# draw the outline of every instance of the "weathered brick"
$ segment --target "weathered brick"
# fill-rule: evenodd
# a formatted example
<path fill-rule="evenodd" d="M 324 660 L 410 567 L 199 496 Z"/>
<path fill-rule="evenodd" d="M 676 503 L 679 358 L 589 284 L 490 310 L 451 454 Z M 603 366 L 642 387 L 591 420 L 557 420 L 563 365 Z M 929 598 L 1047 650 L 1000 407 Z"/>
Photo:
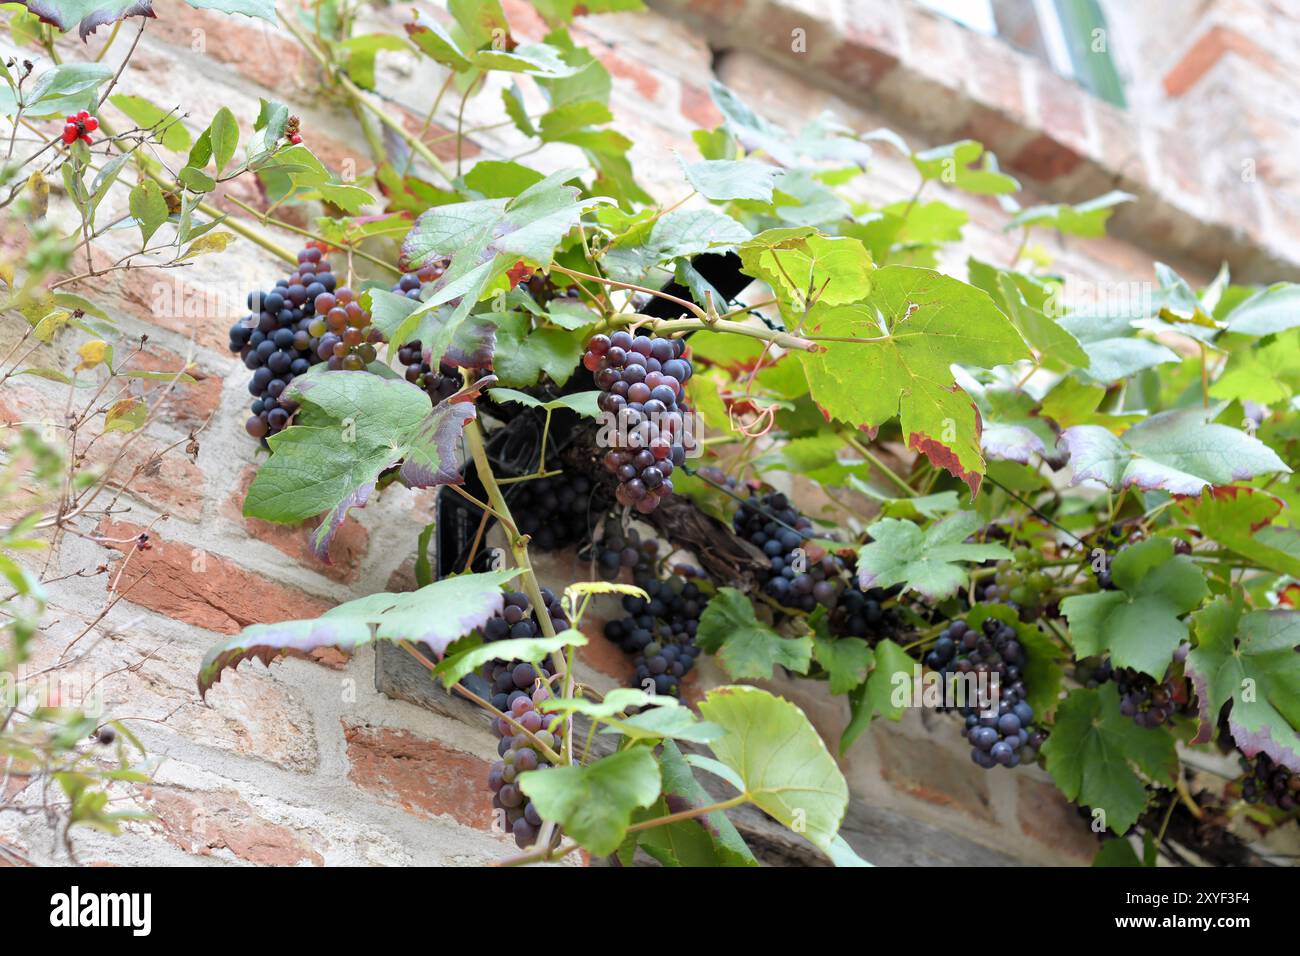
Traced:
<path fill-rule="evenodd" d="M 199 856 L 210 856 L 228 853 L 245 862 L 272 866 L 323 865 L 324 859 L 298 831 L 263 818 L 233 790 L 187 791 L 169 788 L 156 788 L 145 801 L 167 840 L 187 853 Z"/>
<path fill-rule="evenodd" d="M 489 764 L 479 757 L 450 748 L 438 741 L 421 737 L 407 731 L 361 724 L 345 725 L 343 730 L 350 762 L 349 780 L 374 794 L 382 801 L 416 815 L 429 817 L 447 815 L 467 826 L 488 830 L 492 823 L 491 795 L 485 784 Z"/>
<path fill-rule="evenodd" d="M 1278 68 L 1276 62 L 1270 54 L 1255 42 L 1232 27 L 1216 24 L 1196 40 L 1174 67 L 1163 78 L 1163 86 L 1169 97 L 1179 97 L 1185 94 L 1229 52 L 1235 53 L 1260 66 L 1275 72 Z"/>
<path fill-rule="evenodd" d="M 250 624 L 320 616 L 332 604 L 247 570 L 229 560 L 151 532 L 149 550 L 134 550 L 133 539 L 145 530 L 138 525 L 104 519 L 97 530 L 105 546 L 121 552 L 134 552 L 121 575 L 117 590 L 126 592 L 126 600 L 177 620 L 222 633 L 233 634 Z M 109 584 L 118 579 L 122 561 L 114 564 Z"/>
<path fill-rule="evenodd" d="M 1054 785 L 1022 776 L 1017 777 L 1017 815 L 1021 831 L 1033 839 L 1080 862 L 1090 862 L 1100 845 L 1077 810 Z"/>
<path fill-rule="evenodd" d="M 195 381 L 188 383 L 179 381 L 165 394 L 159 414 L 160 419 L 187 428 L 202 424 L 215 412 L 220 401 L 222 386 L 221 379 L 195 362 L 187 366 L 183 356 L 149 343 L 144 350 L 132 358 L 127 371 L 143 371 L 153 373 L 173 373 L 184 370 L 186 375 Z M 152 394 L 161 394 L 171 382 L 162 380 L 142 380 L 139 390 L 147 402 Z"/>
<path fill-rule="evenodd" d="M 1039 135 L 1034 138 L 1019 152 L 1009 160 L 1008 165 L 1014 170 L 1025 174 L 1041 182 L 1047 182 L 1073 171 L 1083 159 L 1078 152 L 1046 135 Z"/>
<path fill-rule="evenodd" d="M 86 463 L 100 469 L 110 487 L 124 490 L 131 497 L 147 502 L 159 510 L 188 521 L 197 521 L 201 515 L 207 476 L 186 454 L 183 446 L 170 448 L 149 435 L 132 436 L 115 430 L 97 438 L 86 453 Z M 86 448 L 83 440 L 79 447 Z"/>
<path fill-rule="evenodd" d="M 284 97 L 287 77 L 314 63 L 293 36 L 277 26 L 241 16 L 231 16 L 181 5 L 150 22 L 148 35 L 151 40 L 162 40 L 185 51 L 186 58 L 207 56 L 218 62 L 232 67 L 246 78 Z"/>
<path fill-rule="evenodd" d="M 649 101 L 655 100 L 659 94 L 660 82 L 647 67 L 635 60 L 621 55 L 612 49 L 606 49 L 598 52 L 598 58 L 613 77 L 629 82 L 641 97 Z"/>
<path fill-rule="evenodd" d="M 882 776 L 890 785 L 923 801 L 956 810 L 983 821 L 992 822 L 994 818 L 984 770 L 968 760 L 960 761 L 954 753 L 928 740 L 904 735 L 894 729 L 875 724 L 872 729 L 880 757 Z"/>
<path fill-rule="evenodd" d="M 630 685 L 635 673 L 630 657 L 618 646 L 603 635 L 605 619 L 588 615 L 582 621 L 581 630 L 588 638 L 588 644 L 579 648 L 577 654 L 580 662 L 598 672 L 617 681 L 621 685 Z"/>
<path fill-rule="evenodd" d="M 228 518 L 241 523 L 250 535 L 273 546 L 296 562 L 312 568 L 334 580 L 350 584 L 357 579 L 366 552 L 369 536 L 368 530 L 353 517 L 347 517 L 337 530 L 330 544 L 328 563 L 321 561 L 311 549 L 310 542 L 313 526 L 310 522 L 290 526 L 243 516 L 243 503 L 257 469 L 249 465 L 243 472 L 238 486 L 226 500 L 223 510 Z"/>
<path fill-rule="evenodd" d="M 684 117 L 697 127 L 705 129 L 713 129 L 722 124 L 723 116 L 714 103 L 707 89 L 684 79 L 681 84 L 680 99 L 680 111 Z"/>

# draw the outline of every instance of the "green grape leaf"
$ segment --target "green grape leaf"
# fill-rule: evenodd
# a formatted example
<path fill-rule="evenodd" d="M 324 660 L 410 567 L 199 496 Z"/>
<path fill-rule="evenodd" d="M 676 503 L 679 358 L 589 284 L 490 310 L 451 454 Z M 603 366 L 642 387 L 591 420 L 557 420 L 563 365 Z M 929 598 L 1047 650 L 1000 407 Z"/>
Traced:
<path fill-rule="evenodd" d="M 725 728 L 727 735 L 709 745 L 716 758 L 740 775 L 747 798 L 774 819 L 799 833 L 828 855 L 848 805 L 848 787 L 836 763 L 817 731 L 798 707 L 780 697 L 755 687 L 735 685 L 712 689 L 698 707 L 704 718 Z"/>
<path fill-rule="evenodd" d="M 629 235 L 629 242 L 615 242 L 606 250 L 603 260 L 610 275 L 621 281 L 636 282 L 643 279 L 654 266 L 682 257 L 688 258 L 706 252 L 725 252 L 750 239 L 751 233 L 733 218 L 711 207 L 699 209 L 672 211 L 656 219 L 646 235 L 639 228 Z"/>
<path fill-rule="evenodd" d="M 142 97 L 120 94 L 112 94 L 109 99 L 109 103 L 126 115 L 140 129 L 156 129 L 154 134 L 166 149 L 179 153 L 189 151 L 192 143 L 190 134 L 176 112 L 168 113 Z"/>
<path fill-rule="evenodd" d="M 729 675 L 736 679 L 770 679 L 775 666 L 780 665 L 797 673 L 806 673 L 811 659 L 812 641 L 810 637 L 786 638 L 756 619 L 752 604 L 744 593 L 734 588 L 723 587 L 712 597 L 701 616 L 696 637 L 697 645 L 706 652 L 715 654 Z"/>
<path fill-rule="evenodd" d="M 1057 324 L 1078 341 L 1089 360 L 1088 366 L 1081 366 L 1081 373 L 1094 382 L 1107 385 L 1158 365 L 1180 361 L 1178 354 L 1162 344 L 1137 336 L 1138 329 L 1134 326 L 1132 317 L 1124 314 L 1103 314 L 1077 313 L 1062 317 Z"/>
<path fill-rule="evenodd" d="M 735 866 L 758 867 L 758 862 L 724 812 L 715 811 L 708 814 L 650 828 L 628 837 L 664 866 Z M 707 806 L 716 802 L 696 780 L 690 766 L 674 743 L 667 741 L 658 757 L 662 780 L 662 799 L 648 811 L 639 813 L 638 818 L 648 820 Z M 630 861 L 630 847 L 625 862 Z"/>
<path fill-rule="evenodd" d="M 609 726 L 602 729 L 601 733 L 618 733 L 633 741 L 650 740 L 681 740 L 699 743 L 708 743 L 723 735 L 722 729 L 708 722 L 698 720 L 688 707 L 663 704 L 664 698 L 653 695 L 645 695 L 660 703 L 652 703 L 648 708 L 633 716 L 614 716 L 603 718 Z M 669 697 L 665 700 L 676 702 L 674 698 Z"/>
<path fill-rule="evenodd" d="M 826 306 L 840 305 L 861 300 L 872 290 L 873 265 L 870 254 L 860 240 L 848 237 L 821 236 L 810 226 L 768 229 L 739 246 L 739 253 L 745 273 L 767 283 L 782 301 L 795 312 L 802 312 L 814 302 Z"/>
<path fill-rule="evenodd" d="M 566 408 L 584 417 L 597 418 L 600 414 L 597 401 L 601 393 L 597 391 L 587 391 L 562 395 L 546 403 L 526 393 L 506 388 L 492 388 L 488 393 L 492 400 L 499 403 L 512 402 L 531 407 L 553 410 L 559 408 Z"/>
<path fill-rule="evenodd" d="M 1294 773 L 1300 773 L 1300 652 L 1300 612 L 1290 610 L 1246 611 L 1240 595 L 1220 597 L 1193 616 L 1198 645 L 1189 653 L 1185 668 L 1195 687 L 1200 714 L 1199 733 L 1194 743 L 1211 741 L 1223 706 L 1231 700 L 1227 723 L 1234 743 L 1248 759 L 1261 752 Z"/>
<path fill-rule="evenodd" d="M 1116 190 L 1077 204 L 1061 204 L 1041 205 L 1025 208 L 1016 213 L 1005 228 L 1044 226 L 1056 229 L 1065 234 L 1089 238 L 1100 238 L 1104 236 L 1106 223 L 1116 206 L 1125 203 L 1135 201 L 1136 197 L 1129 193 Z"/>
<path fill-rule="evenodd" d="M 829 689 L 832 694 L 847 694 L 865 682 L 875 661 L 874 653 L 865 640 L 854 637 L 833 638 L 819 634 L 813 638 L 813 658 L 829 675 Z"/>
<path fill-rule="evenodd" d="M 1236 486 L 1204 490 L 1200 497 L 1184 502 L 1189 520 L 1203 534 L 1261 567 L 1300 579 L 1300 530 L 1274 525 L 1274 521 L 1285 509 L 1282 501 L 1262 490 Z"/>
<path fill-rule="evenodd" d="M 410 46 L 398 37 L 390 34 L 375 33 L 352 37 L 338 44 L 336 48 L 341 54 L 344 69 L 357 85 L 370 91 L 375 88 L 375 71 L 377 56 L 380 51 L 401 52 L 410 52 Z"/>
<path fill-rule="evenodd" d="M 1300 285 L 1289 283 L 1277 283 L 1249 297 L 1230 310 L 1223 318 L 1230 332 L 1241 334 L 1259 336 L 1278 333 L 1300 326 Z"/>
<path fill-rule="evenodd" d="M 533 0 L 532 5 L 548 24 L 555 25 L 568 23 L 578 16 L 614 12 L 632 12 L 644 10 L 643 0 Z"/>
<path fill-rule="evenodd" d="M 1071 596 L 1061 601 L 1061 610 L 1069 622 L 1072 643 L 1078 656 L 1095 656 L 1109 650 L 1114 666 L 1132 668 L 1162 679 L 1178 646 L 1188 638 L 1188 627 L 1179 617 L 1197 608 L 1209 593 L 1204 574 L 1189 557 L 1176 554 L 1169 538 L 1151 538 L 1122 550 L 1112 562 L 1111 573 L 1118 590 Z"/>
<path fill-rule="evenodd" d="M 976 513 L 963 511 L 943 517 L 925 530 L 913 522 L 891 518 L 880 519 L 866 529 L 873 540 L 858 550 L 858 581 L 861 589 L 886 588 L 902 583 L 933 602 L 951 596 L 966 582 L 967 574 L 958 564 L 1011 558 L 1010 552 L 999 544 L 968 544 L 963 541 L 986 523 Z"/>
<path fill-rule="evenodd" d="M 491 661 L 520 661 L 536 664 L 552 654 L 570 646 L 584 646 L 588 642 L 586 636 L 579 630 L 569 628 L 551 637 L 508 639 L 484 643 L 477 642 L 467 648 L 457 644 L 433 670 L 431 676 L 442 680 L 445 687 L 450 688 L 466 676 Z"/>
<path fill-rule="evenodd" d="M 1119 437 L 1100 425 L 1079 425 L 1066 429 L 1061 438 L 1073 464 L 1073 485 L 1085 480 L 1097 481 L 1115 490 L 1132 485 L 1144 491 L 1162 490 L 1179 495 L 1198 495 L 1207 486 L 1224 485 L 1263 474 L 1290 473 L 1290 469 L 1266 444 L 1240 430 L 1208 421 L 1206 411 L 1197 408 L 1166 411 L 1144 419 Z"/>
<path fill-rule="evenodd" d="M 67 63 L 54 66 L 40 74 L 26 90 L 23 97 L 23 115 L 30 118 L 62 116 L 75 113 L 83 109 L 93 109 L 98 101 L 97 88 L 113 75 L 113 68 L 107 64 L 93 63 Z M 0 115 L 13 116 L 17 111 L 17 101 L 13 89 L 7 84 L 0 84 Z"/>
<path fill-rule="evenodd" d="M 973 140 L 964 140 L 912 154 L 913 164 L 926 180 L 937 180 L 967 192 L 979 194 L 1004 194 L 1016 192 L 1020 189 L 1019 183 L 1012 177 L 997 171 L 987 160 L 982 168 L 971 168 L 984 154 L 983 144 Z"/>
<path fill-rule="evenodd" d="M 845 450 L 845 443 L 837 434 L 825 433 L 790 440 L 757 460 L 755 464 L 760 472 L 779 470 L 795 475 L 802 475 L 823 486 L 840 487 L 850 485 L 852 479 L 864 480 L 871 469 L 863 460 L 843 461 L 840 456 Z"/>
<path fill-rule="evenodd" d="M 325 561 L 332 536 L 351 508 L 365 506 L 382 473 L 400 464 L 399 478 L 411 488 L 461 482 L 461 431 L 476 415 L 471 393 L 461 393 L 430 408 L 426 392 L 400 379 L 385 378 L 363 371 L 316 372 L 294 380 L 285 396 L 312 407 L 312 424 L 293 425 L 268 439 L 273 452 L 256 474 L 244 502 L 244 515 L 278 523 L 295 523 L 316 515 L 325 515 L 310 539 L 315 553 Z M 490 387 L 493 378 L 487 375 L 475 388 Z"/>
<path fill-rule="evenodd" d="M 584 349 L 589 329 L 568 330 L 559 328 L 532 329 L 528 316 L 519 312 L 507 312 L 488 315 L 496 324 L 496 351 L 494 369 L 503 385 L 521 388 L 536 385 L 543 372 L 558 385 L 565 384 L 575 369 Z"/>
<path fill-rule="evenodd" d="M 285 655 L 307 657 L 319 647 L 333 647 L 350 652 L 375 640 L 407 641 L 425 644 L 439 656 L 455 641 L 481 627 L 504 607 L 501 587 L 519 574 L 518 568 L 477 574 L 465 574 L 437 581 L 415 591 L 400 594 L 378 593 L 340 604 L 315 619 L 253 625 L 211 648 L 204 656 L 198 675 L 198 688 L 202 697 L 227 669 L 236 667 L 243 661 L 256 658 L 268 666 L 273 659 Z"/>
<path fill-rule="evenodd" d="M 1179 765 L 1173 736 L 1164 729 L 1142 728 L 1120 712 L 1118 687 L 1110 682 L 1094 690 L 1078 689 L 1059 705 L 1052 732 L 1042 748 L 1048 771 L 1068 799 L 1105 812 L 1105 825 L 1117 834 L 1123 834 L 1136 822 L 1148 802 L 1147 780 L 1171 788 Z"/>
<path fill-rule="evenodd" d="M 736 200 L 755 200 L 768 203 L 772 198 L 774 181 L 779 171 L 777 167 L 751 160 L 706 160 L 689 164 L 682 163 L 683 170 L 688 181 L 694 189 L 706 198 L 717 201 Z"/>
<path fill-rule="evenodd" d="M 412 313 L 394 333 L 392 341 L 408 341 L 424 315 L 457 299 L 452 314 L 438 329 L 432 342 L 425 342 L 437 355 L 444 351 L 456 329 L 492 283 L 521 261 L 543 268 L 549 266 L 555 250 L 586 209 L 609 200 L 599 197 L 578 200 L 578 189 L 564 184 L 578 175 L 576 170 L 562 170 L 525 189 L 518 197 L 490 199 L 437 206 L 422 214 L 402 244 L 403 267 L 416 268 L 430 261 L 448 257 L 451 261 L 434 294 Z M 519 384 L 503 379 L 504 384 Z"/>
<path fill-rule="evenodd" d="M 1300 352 L 1300 329 L 1295 329 L 1276 335 L 1270 335 L 1254 347 L 1232 353 L 1224 370 L 1209 388 L 1211 398 L 1225 400 L 1251 401 L 1263 405 L 1274 405 L 1288 400 L 1300 390 L 1300 365 L 1296 359 Z"/>
<path fill-rule="evenodd" d="M 1026 300 L 1022 291 L 1010 275 L 1003 273 L 998 276 L 999 286 L 1008 316 L 1025 339 L 1040 355 L 1040 362 L 1051 367 L 1072 367 L 1086 369 L 1092 363 L 1089 355 L 1074 336 L 1040 308 L 1033 306 Z"/>
<path fill-rule="evenodd" d="M 593 854 L 606 855 L 614 852 L 623 841 L 635 808 L 649 806 L 660 796 L 661 778 L 659 766 L 649 748 L 638 746 L 609 755 L 587 766 L 555 767 L 523 773 L 517 778 L 520 788 L 532 800 L 543 819 L 559 824 L 567 834 Z"/>
<path fill-rule="evenodd" d="M 886 265 L 871 274 L 871 293 L 864 303 L 833 308 L 815 307 L 806 326 L 807 333 L 871 340 L 864 342 L 826 342 L 826 352 L 798 352 L 808 378 L 811 395 L 828 417 L 859 427 L 876 427 L 898 414 L 908 445 L 968 484 L 974 494 L 978 490 L 985 466 L 980 448 L 978 412 L 968 396 L 956 385 L 950 366 L 956 363 L 988 368 L 1031 357 L 1024 340 L 985 292 L 931 270 Z"/>

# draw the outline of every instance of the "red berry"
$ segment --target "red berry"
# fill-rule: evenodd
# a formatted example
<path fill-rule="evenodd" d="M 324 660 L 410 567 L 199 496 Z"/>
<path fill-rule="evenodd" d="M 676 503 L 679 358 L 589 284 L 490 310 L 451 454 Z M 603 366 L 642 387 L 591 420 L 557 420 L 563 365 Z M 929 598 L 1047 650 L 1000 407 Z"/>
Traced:
<path fill-rule="evenodd" d="M 88 145 L 92 145 L 93 141 L 91 137 L 87 134 L 83 134 L 80 138 L 84 143 Z"/>
<path fill-rule="evenodd" d="M 77 114 L 76 119 L 84 121 L 90 117 L 90 113 L 86 110 L 82 110 Z"/>
<path fill-rule="evenodd" d="M 70 124 L 75 124 L 77 121 L 77 117 L 74 115 L 68 115 L 66 118 L 66 122 Z"/>
<path fill-rule="evenodd" d="M 93 117 L 88 117 L 83 124 L 85 130 L 91 132 L 95 131 L 98 127 L 98 123 L 97 119 Z"/>
<path fill-rule="evenodd" d="M 79 135 L 75 125 L 71 125 L 64 128 L 62 135 L 62 139 L 63 143 L 69 145 L 76 141 Z"/>
<path fill-rule="evenodd" d="M 301 134 L 293 134 L 290 138 L 291 144 L 296 145 L 301 144 L 303 141 Z"/>

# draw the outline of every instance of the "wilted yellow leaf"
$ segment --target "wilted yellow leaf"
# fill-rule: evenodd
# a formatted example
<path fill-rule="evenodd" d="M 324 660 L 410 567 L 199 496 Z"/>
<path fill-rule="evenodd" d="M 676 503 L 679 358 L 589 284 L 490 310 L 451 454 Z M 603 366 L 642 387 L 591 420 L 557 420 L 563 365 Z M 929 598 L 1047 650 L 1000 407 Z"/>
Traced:
<path fill-rule="evenodd" d="M 206 253 L 223 251 L 236 237 L 230 232 L 212 232 L 204 235 L 194 241 L 179 259 L 184 260 Z"/>
<path fill-rule="evenodd" d="M 78 355 L 82 360 L 77 367 L 77 371 L 80 371 L 93 368 L 104 362 L 110 354 L 110 346 L 102 340 L 93 339 L 84 343 L 78 350 Z"/>
<path fill-rule="evenodd" d="M 29 216 L 33 219 L 39 219 L 45 216 L 48 208 L 49 190 L 49 183 L 38 169 L 29 176 L 26 186 L 26 195 L 29 206 Z"/>

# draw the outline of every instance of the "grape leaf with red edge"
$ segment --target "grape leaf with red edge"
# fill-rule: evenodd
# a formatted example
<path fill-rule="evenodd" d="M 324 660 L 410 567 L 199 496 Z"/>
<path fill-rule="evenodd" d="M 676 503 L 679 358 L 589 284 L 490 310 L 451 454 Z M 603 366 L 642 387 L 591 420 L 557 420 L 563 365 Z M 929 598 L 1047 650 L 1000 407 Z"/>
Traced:
<path fill-rule="evenodd" d="M 1173 736 L 1165 729 L 1142 728 L 1120 712 L 1118 687 L 1112 682 L 1095 689 L 1076 689 L 1059 706 L 1052 731 L 1042 749 L 1049 773 L 1068 799 L 1105 812 L 1105 825 L 1119 835 L 1127 831 L 1144 811 L 1149 797 L 1146 780 L 1172 788 L 1179 763 Z"/>
<path fill-rule="evenodd" d="M 336 606 L 315 619 L 252 625 L 208 650 L 198 672 L 198 690 L 203 697 L 226 669 L 236 667 L 244 660 L 256 658 L 268 666 L 273 659 L 285 655 L 305 657 L 320 647 L 335 647 L 348 652 L 377 640 L 405 640 L 426 645 L 440 657 L 453 642 L 483 625 L 503 608 L 502 586 L 519 574 L 519 568 L 476 574 L 465 574 L 437 581 L 413 592 L 374 594 Z"/>
<path fill-rule="evenodd" d="M 1122 550 L 1111 564 L 1112 579 L 1119 589 L 1066 597 L 1059 607 L 1069 623 L 1071 640 L 1078 656 L 1093 656 L 1108 651 L 1115 666 L 1136 669 L 1157 679 L 1162 679 L 1178 646 L 1187 639 L 1188 627 L 1179 617 L 1197 608 L 1209 593 L 1204 574 L 1189 557 L 1176 554 L 1169 538 L 1150 538 Z"/>
<path fill-rule="evenodd" d="M 430 261 L 446 258 L 451 262 L 430 296 L 395 329 L 391 341 L 407 341 L 426 314 L 457 299 L 454 309 L 426 344 L 437 354 L 444 352 L 456 329 L 489 287 L 522 259 L 536 267 L 548 267 L 558 246 L 586 209 L 611 200 L 601 197 L 578 199 L 578 189 L 564 184 L 580 173 L 572 169 L 558 172 L 524 190 L 517 197 L 482 200 L 438 206 L 421 215 L 402 245 L 402 261 L 405 268 L 416 268 Z"/>
<path fill-rule="evenodd" d="M 777 664 L 797 673 L 806 673 L 811 659 L 813 641 L 808 637 L 786 638 L 756 619 L 750 599 L 736 588 L 723 587 L 710 600 L 699 620 L 696 642 L 703 651 L 715 654 L 729 675 L 736 679 L 770 679 Z"/>
<path fill-rule="evenodd" d="M 1204 535 L 1262 567 L 1300 579 L 1300 530 L 1273 525 L 1273 520 L 1283 511 L 1284 502 L 1260 489 L 1235 486 L 1204 490 L 1199 499 L 1190 499 L 1184 503 L 1189 519 Z"/>
<path fill-rule="evenodd" d="M 1290 473 L 1290 469 L 1266 444 L 1238 429 L 1207 421 L 1207 411 L 1197 408 L 1166 411 L 1149 417 L 1118 436 L 1098 425 L 1077 425 L 1065 430 L 1060 441 L 1069 452 L 1074 473 L 1072 484 L 1092 479 L 1116 490 L 1130 485 L 1146 491 L 1163 490 L 1178 495 L 1196 495 L 1209 485 L 1224 485 L 1265 474 Z"/>
<path fill-rule="evenodd" d="M 367 372 L 335 371 L 313 373 L 294 380 L 285 395 L 310 407 L 312 425 L 296 424 L 267 439 L 274 452 L 258 471 L 244 501 L 244 515 L 279 523 L 295 523 L 318 514 L 325 516 L 311 536 L 313 552 L 326 561 L 330 539 L 351 508 L 365 506 L 381 474 L 400 463 L 399 478 L 411 488 L 461 482 L 461 431 L 476 416 L 472 398 L 478 390 L 494 384 L 491 375 L 475 384 L 473 392 L 463 392 L 431 408 L 426 392 L 399 379 L 384 378 Z"/>
<path fill-rule="evenodd" d="M 1288 610 L 1246 611 L 1239 592 L 1232 597 L 1222 596 L 1193 616 L 1198 645 L 1187 655 L 1186 670 L 1194 685 L 1200 711 L 1200 728 L 1195 744 L 1211 741 L 1223 704 L 1232 701 L 1227 717 L 1229 730 L 1238 748 L 1248 759 L 1261 752 L 1295 773 L 1300 773 L 1300 645 L 1300 612 Z"/>
<path fill-rule="evenodd" d="M 973 512 L 959 512 L 943 518 L 924 530 L 914 522 L 884 517 L 866 529 L 873 540 L 858 550 L 858 582 L 863 591 L 875 587 L 886 588 L 902 583 L 932 601 L 952 596 L 966 582 L 967 572 L 958 566 L 959 562 L 977 562 L 1010 558 L 1012 554 L 1000 544 L 966 544 L 964 540 L 984 525 L 985 521 Z"/>
<path fill-rule="evenodd" d="M 804 330 L 806 334 L 872 340 L 864 342 L 825 341 L 823 353 L 800 352 L 812 397 L 828 416 L 857 427 L 876 427 L 898 414 L 910 447 L 921 452 L 977 492 L 986 465 L 980 449 L 980 419 L 973 402 L 955 383 L 950 366 L 958 364 L 990 368 L 1031 357 L 1024 340 L 985 292 L 931 270 L 888 265 L 871 273 L 871 292 L 864 302 L 836 307 L 814 306 Z"/>
<path fill-rule="evenodd" d="M 33 14 L 65 33 L 77 27 L 80 38 L 84 41 L 101 26 L 111 24 L 128 17 L 138 16 L 156 18 L 152 0 L 17 0 Z M 275 22 L 275 0 L 184 0 L 189 6 L 230 14 L 238 13 Z"/>

